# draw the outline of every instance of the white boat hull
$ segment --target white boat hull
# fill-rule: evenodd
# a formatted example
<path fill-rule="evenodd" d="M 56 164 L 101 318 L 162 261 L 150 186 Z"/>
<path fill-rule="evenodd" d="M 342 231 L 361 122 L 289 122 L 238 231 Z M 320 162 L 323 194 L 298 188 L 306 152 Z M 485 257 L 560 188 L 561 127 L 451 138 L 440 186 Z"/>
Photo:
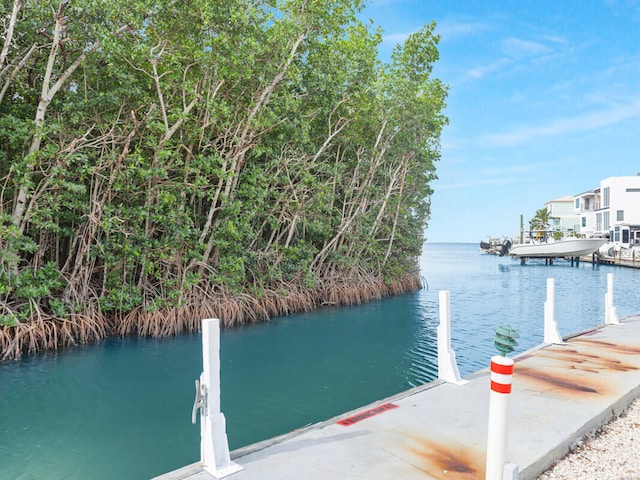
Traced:
<path fill-rule="evenodd" d="M 509 255 L 516 257 L 543 258 L 566 257 L 577 257 L 594 254 L 600 247 L 606 243 L 607 239 L 591 238 L 567 238 L 556 241 L 550 240 L 546 242 L 513 245 L 509 251 Z"/>

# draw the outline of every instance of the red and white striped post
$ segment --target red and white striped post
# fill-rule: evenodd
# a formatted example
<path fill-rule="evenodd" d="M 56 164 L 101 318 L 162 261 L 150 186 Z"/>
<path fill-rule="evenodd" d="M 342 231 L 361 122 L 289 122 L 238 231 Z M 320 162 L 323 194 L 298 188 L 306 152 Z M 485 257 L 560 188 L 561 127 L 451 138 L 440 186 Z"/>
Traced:
<path fill-rule="evenodd" d="M 506 461 L 507 433 L 507 420 L 508 402 L 511 391 L 514 366 L 514 361 L 510 358 L 503 356 L 493 356 L 491 360 L 491 386 L 488 425 L 486 468 L 485 480 L 503 480 L 503 474 Z"/>

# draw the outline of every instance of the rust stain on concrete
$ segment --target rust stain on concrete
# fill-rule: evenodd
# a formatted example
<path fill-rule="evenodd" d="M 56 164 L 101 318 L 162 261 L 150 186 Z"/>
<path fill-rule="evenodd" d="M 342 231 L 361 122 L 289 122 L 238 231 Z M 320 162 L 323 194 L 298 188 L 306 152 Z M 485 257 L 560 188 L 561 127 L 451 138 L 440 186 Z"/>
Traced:
<path fill-rule="evenodd" d="M 408 450 L 419 459 L 419 467 L 434 479 L 442 480 L 446 479 L 463 480 L 468 480 L 484 478 L 485 470 L 485 462 L 484 453 L 475 451 L 467 445 L 462 445 L 453 443 L 447 444 L 421 438 L 414 437 L 411 445 Z"/>
<path fill-rule="evenodd" d="M 580 366 L 576 367 L 575 365 L 571 365 L 569 368 L 573 370 L 578 370 L 582 372 L 592 373 L 594 374 L 598 374 L 601 372 L 598 370 L 587 368 Z"/>
<path fill-rule="evenodd" d="M 635 345 L 621 344 L 607 341 L 590 339 L 574 339 L 573 343 L 584 345 L 588 347 L 602 348 L 607 350 L 629 355 L 636 355 L 640 354 L 640 347 Z"/>
<path fill-rule="evenodd" d="M 562 374 L 562 372 L 551 372 L 527 367 L 519 366 L 514 374 L 518 379 L 523 378 L 565 394 L 595 394 L 604 393 L 605 386 L 584 377 L 574 378 L 569 374 Z"/>
<path fill-rule="evenodd" d="M 558 367 L 563 367 L 569 365 L 584 365 L 584 371 L 596 370 L 601 371 L 611 370 L 624 371 L 637 370 L 638 367 L 626 363 L 616 358 L 610 356 L 600 355 L 593 353 L 582 352 L 575 349 L 565 349 L 563 350 L 548 350 L 540 353 L 537 357 L 542 358 L 550 359 L 563 363 Z"/>
<path fill-rule="evenodd" d="M 572 339 L 568 345 L 562 346 L 554 346 L 537 351 L 534 356 L 527 358 L 525 363 L 520 358 L 516 366 L 514 375 L 526 381 L 530 381 L 550 390 L 567 395 L 609 394 L 616 381 L 612 374 L 616 372 L 625 372 L 638 370 L 640 347 L 593 339 Z"/>

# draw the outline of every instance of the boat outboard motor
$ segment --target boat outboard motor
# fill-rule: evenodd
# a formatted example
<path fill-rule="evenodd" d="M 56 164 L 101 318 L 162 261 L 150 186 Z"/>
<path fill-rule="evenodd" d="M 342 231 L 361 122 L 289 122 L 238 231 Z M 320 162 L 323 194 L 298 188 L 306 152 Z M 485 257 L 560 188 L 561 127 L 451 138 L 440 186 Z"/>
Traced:
<path fill-rule="evenodd" d="M 500 254 L 500 256 L 502 256 L 506 255 L 509 251 L 512 244 L 511 241 L 507 240 L 506 242 L 502 244 Z"/>

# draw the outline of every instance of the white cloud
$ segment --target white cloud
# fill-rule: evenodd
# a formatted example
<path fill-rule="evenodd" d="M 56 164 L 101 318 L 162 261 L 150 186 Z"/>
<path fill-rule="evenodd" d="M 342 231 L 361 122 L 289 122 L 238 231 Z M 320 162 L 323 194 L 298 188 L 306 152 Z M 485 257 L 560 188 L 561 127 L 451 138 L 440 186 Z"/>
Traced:
<path fill-rule="evenodd" d="M 550 35 L 542 35 L 540 38 L 547 41 L 558 44 L 567 44 L 569 43 L 567 39 L 563 37 L 556 36 Z"/>
<path fill-rule="evenodd" d="M 487 31 L 492 29 L 490 26 L 484 23 L 474 22 L 466 22 L 444 21 L 437 24 L 436 33 L 440 35 L 442 40 L 448 40 L 476 35 L 480 32 Z"/>
<path fill-rule="evenodd" d="M 442 184 L 436 183 L 434 187 L 436 191 L 450 190 L 467 189 L 473 187 L 484 186 L 482 187 L 493 186 L 511 185 L 515 182 L 522 181 L 522 178 L 508 177 L 491 177 L 489 178 L 478 178 L 451 183 L 446 183 Z"/>
<path fill-rule="evenodd" d="M 514 37 L 510 37 L 501 41 L 499 48 L 501 53 L 492 57 L 492 59 L 482 64 L 471 66 L 464 71 L 459 80 L 463 82 L 467 80 L 479 80 L 495 72 L 499 72 L 505 68 L 518 68 L 517 62 L 524 61 L 528 64 L 532 59 L 547 59 L 555 51 L 544 43 L 533 41 L 519 39 Z M 560 39 L 549 40 L 557 43 L 561 41 Z"/>
<path fill-rule="evenodd" d="M 472 67 L 466 70 L 463 74 L 463 79 L 472 79 L 476 80 L 481 79 L 487 75 L 496 71 L 497 71 L 511 63 L 511 61 L 505 58 L 501 58 L 494 61 L 494 62 Z"/>
<path fill-rule="evenodd" d="M 529 41 L 511 37 L 506 39 L 502 43 L 502 48 L 505 53 L 511 56 L 517 57 L 530 56 L 535 56 L 548 53 L 552 51 L 549 47 L 539 42 Z"/>
<path fill-rule="evenodd" d="M 440 36 L 442 41 L 471 36 L 483 31 L 486 31 L 491 29 L 490 25 L 476 22 L 460 22 L 444 21 L 438 23 L 435 30 L 435 34 Z M 390 43 L 395 44 L 405 42 L 408 36 L 417 31 L 415 28 L 414 30 L 391 34 L 383 35 L 383 43 Z"/>
<path fill-rule="evenodd" d="M 635 117 L 640 117 L 640 100 L 626 105 L 619 105 L 607 110 L 587 113 L 583 115 L 556 120 L 544 125 L 525 126 L 508 133 L 488 135 L 480 138 L 480 143 L 489 146 L 512 146 L 519 145 L 542 138 L 582 132 L 604 127 Z"/>
<path fill-rule="evenodd" d="M 413 33 L 415 33 L 415 31 L 411 31 L 411 32 L 402 33 L 387 35 L 383 35 L 383 43 L 389 43 L 396 44 L 405 42 L 409 36 Z"/>
<path fill-rule="evenodd" d="M 557 167 L 557 162 L 541 162 L 530 163 L 504 164 L 494 167 L 484 167 L 470 166 L 464 169 L 471 175 L 465 175 L 464 180 L 460 180 L 460 175 L 454 175 L 457 181 L 446 182 L 447 174 L 442 174 L 436 185 L 436 190 L 452 190 L 464 188 L 494 186 L 511 186 L 523 183 L 529 185 L 533 178 L 543 175 L 553 167 Z M 460 171 L 464 167 L 458 167 Z"/>

